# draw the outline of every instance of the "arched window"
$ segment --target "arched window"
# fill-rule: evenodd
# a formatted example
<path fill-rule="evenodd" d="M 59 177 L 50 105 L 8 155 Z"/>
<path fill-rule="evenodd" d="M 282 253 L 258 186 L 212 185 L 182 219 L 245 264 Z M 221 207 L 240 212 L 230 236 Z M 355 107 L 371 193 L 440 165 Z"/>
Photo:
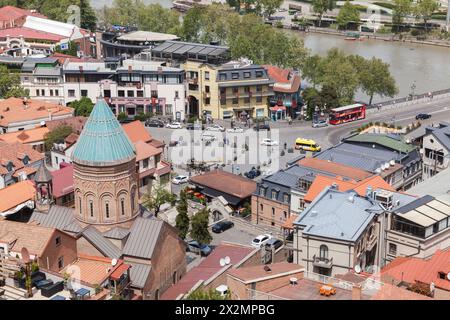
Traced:
<path fill-rule="evenodd" d="M 109 218 L 110 216 L 109 203 L 107 200 L 105 203 L 105 210 L 106 218 Z"/>
<path fill-rule="evenodd" d="M 93 201 L 91 200 L 89 201 L 90 215 L 91 217 L 95 217 L 94 216 Z"/>
<path fill-rule="evenodd" d="M 125 202 L 124 198 L 122 198 L 120 199 L 121 209 L 121 214 L 122 216 L 125 215 Z"/>
<path fill-rule="evenodd" d="M 81 217 L 82 214 L 82 201 L 81 197 L 77 198 L 79 199 L 79 213 Z"/>
<path fill-rule="evenodd" d="M 328 247 L 325 245 L 321 245 L 320 248 L 320 258 L 328 258 Z"/>

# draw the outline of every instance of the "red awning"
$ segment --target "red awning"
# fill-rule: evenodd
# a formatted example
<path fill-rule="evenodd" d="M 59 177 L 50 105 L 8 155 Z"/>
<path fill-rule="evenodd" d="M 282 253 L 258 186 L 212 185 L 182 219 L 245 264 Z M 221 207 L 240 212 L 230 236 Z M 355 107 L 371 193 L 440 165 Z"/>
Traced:
<path fill-rule="evenodd" d="M 284 106 L 273 106 L 275 107 L 271 107 L 270 110 L 274 112 L 282 111 L 286 111 L 286 107 Z"/>
<path fill-rule="evenodd" d="M 111 273 L 110 278 L 113 280 L 120 280 L 121 276 L 131 267 L 128 265 L 123 263 L 119 266 Z"/>

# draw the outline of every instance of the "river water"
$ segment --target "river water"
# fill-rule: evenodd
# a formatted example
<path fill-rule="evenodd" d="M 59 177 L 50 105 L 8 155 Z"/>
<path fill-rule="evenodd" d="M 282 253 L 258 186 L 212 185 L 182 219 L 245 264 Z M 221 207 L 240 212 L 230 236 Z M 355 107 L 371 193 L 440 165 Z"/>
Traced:
<path fill-rule="evenodd" d="M 322 34 L 311 33 L 307 34 L 301 32 L 286 30 L 287 32 L 304 39 L 306 47 L 310 48 L 312 53 L 323 55 L 331 48 L 336 47 L 342 50 L 348 54 L 357 54 L 369 59 L 374 56 L 381 59 L 390 65 L 390 69 L 393 76 L 396 80 L 399 91 L 397 97 L 404 97 L 412 93 L 417 94 L 437 90 L 450 88 L 450 48 L 406 43 L 390 42 L 379 40 L 349 41 L 344 40 L 344 37 Z M 104 5 L 110 5 L 114 0 L 90 0 L 95 8 L 100 8 Z M 167 8 L 171 8 L 172 0 L 144 0 L 145 3 L 158 3 Z M 367 96 L 358 92 L 355 99 L 359 100 L 368 101 Z M 390 99 L 388 98 L 381 98 L 374 96 L 374 102 Z M 411 88 L 415 86 L 414 90 Z"/>

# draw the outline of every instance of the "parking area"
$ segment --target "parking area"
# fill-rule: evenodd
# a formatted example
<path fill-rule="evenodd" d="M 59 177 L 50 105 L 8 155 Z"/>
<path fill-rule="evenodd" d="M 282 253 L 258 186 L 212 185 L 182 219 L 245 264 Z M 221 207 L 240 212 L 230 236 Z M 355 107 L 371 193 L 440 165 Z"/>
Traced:
<path fill-rule="evenodd" d="M 211 245 L 215 246 L 219 244 L 223 241 L 225 241 L 237 243 L 244 245 L 250 245 L 250 244 L 253 239 L 257 234 L 256 232 L 252 233 L 248 230 L 243 230 L 238 227 L 236 225 L 230 229 L 218 234 L 211 232 L 212 237 L 213 235 L 213 241 L 212 239 Z"/>

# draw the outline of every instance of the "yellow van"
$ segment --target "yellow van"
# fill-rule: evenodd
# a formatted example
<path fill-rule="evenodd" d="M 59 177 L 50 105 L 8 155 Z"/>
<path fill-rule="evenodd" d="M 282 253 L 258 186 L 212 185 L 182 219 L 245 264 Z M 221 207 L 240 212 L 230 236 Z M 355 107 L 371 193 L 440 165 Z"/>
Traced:
<path fill-rule="evenodd" d="M 295 148 L 299 150 L 301 149 L 301 150 L 317 152 L 321 151 L 321 147 L 313 140 L 300 138 L 297 138 L 295 144 Z"/>

